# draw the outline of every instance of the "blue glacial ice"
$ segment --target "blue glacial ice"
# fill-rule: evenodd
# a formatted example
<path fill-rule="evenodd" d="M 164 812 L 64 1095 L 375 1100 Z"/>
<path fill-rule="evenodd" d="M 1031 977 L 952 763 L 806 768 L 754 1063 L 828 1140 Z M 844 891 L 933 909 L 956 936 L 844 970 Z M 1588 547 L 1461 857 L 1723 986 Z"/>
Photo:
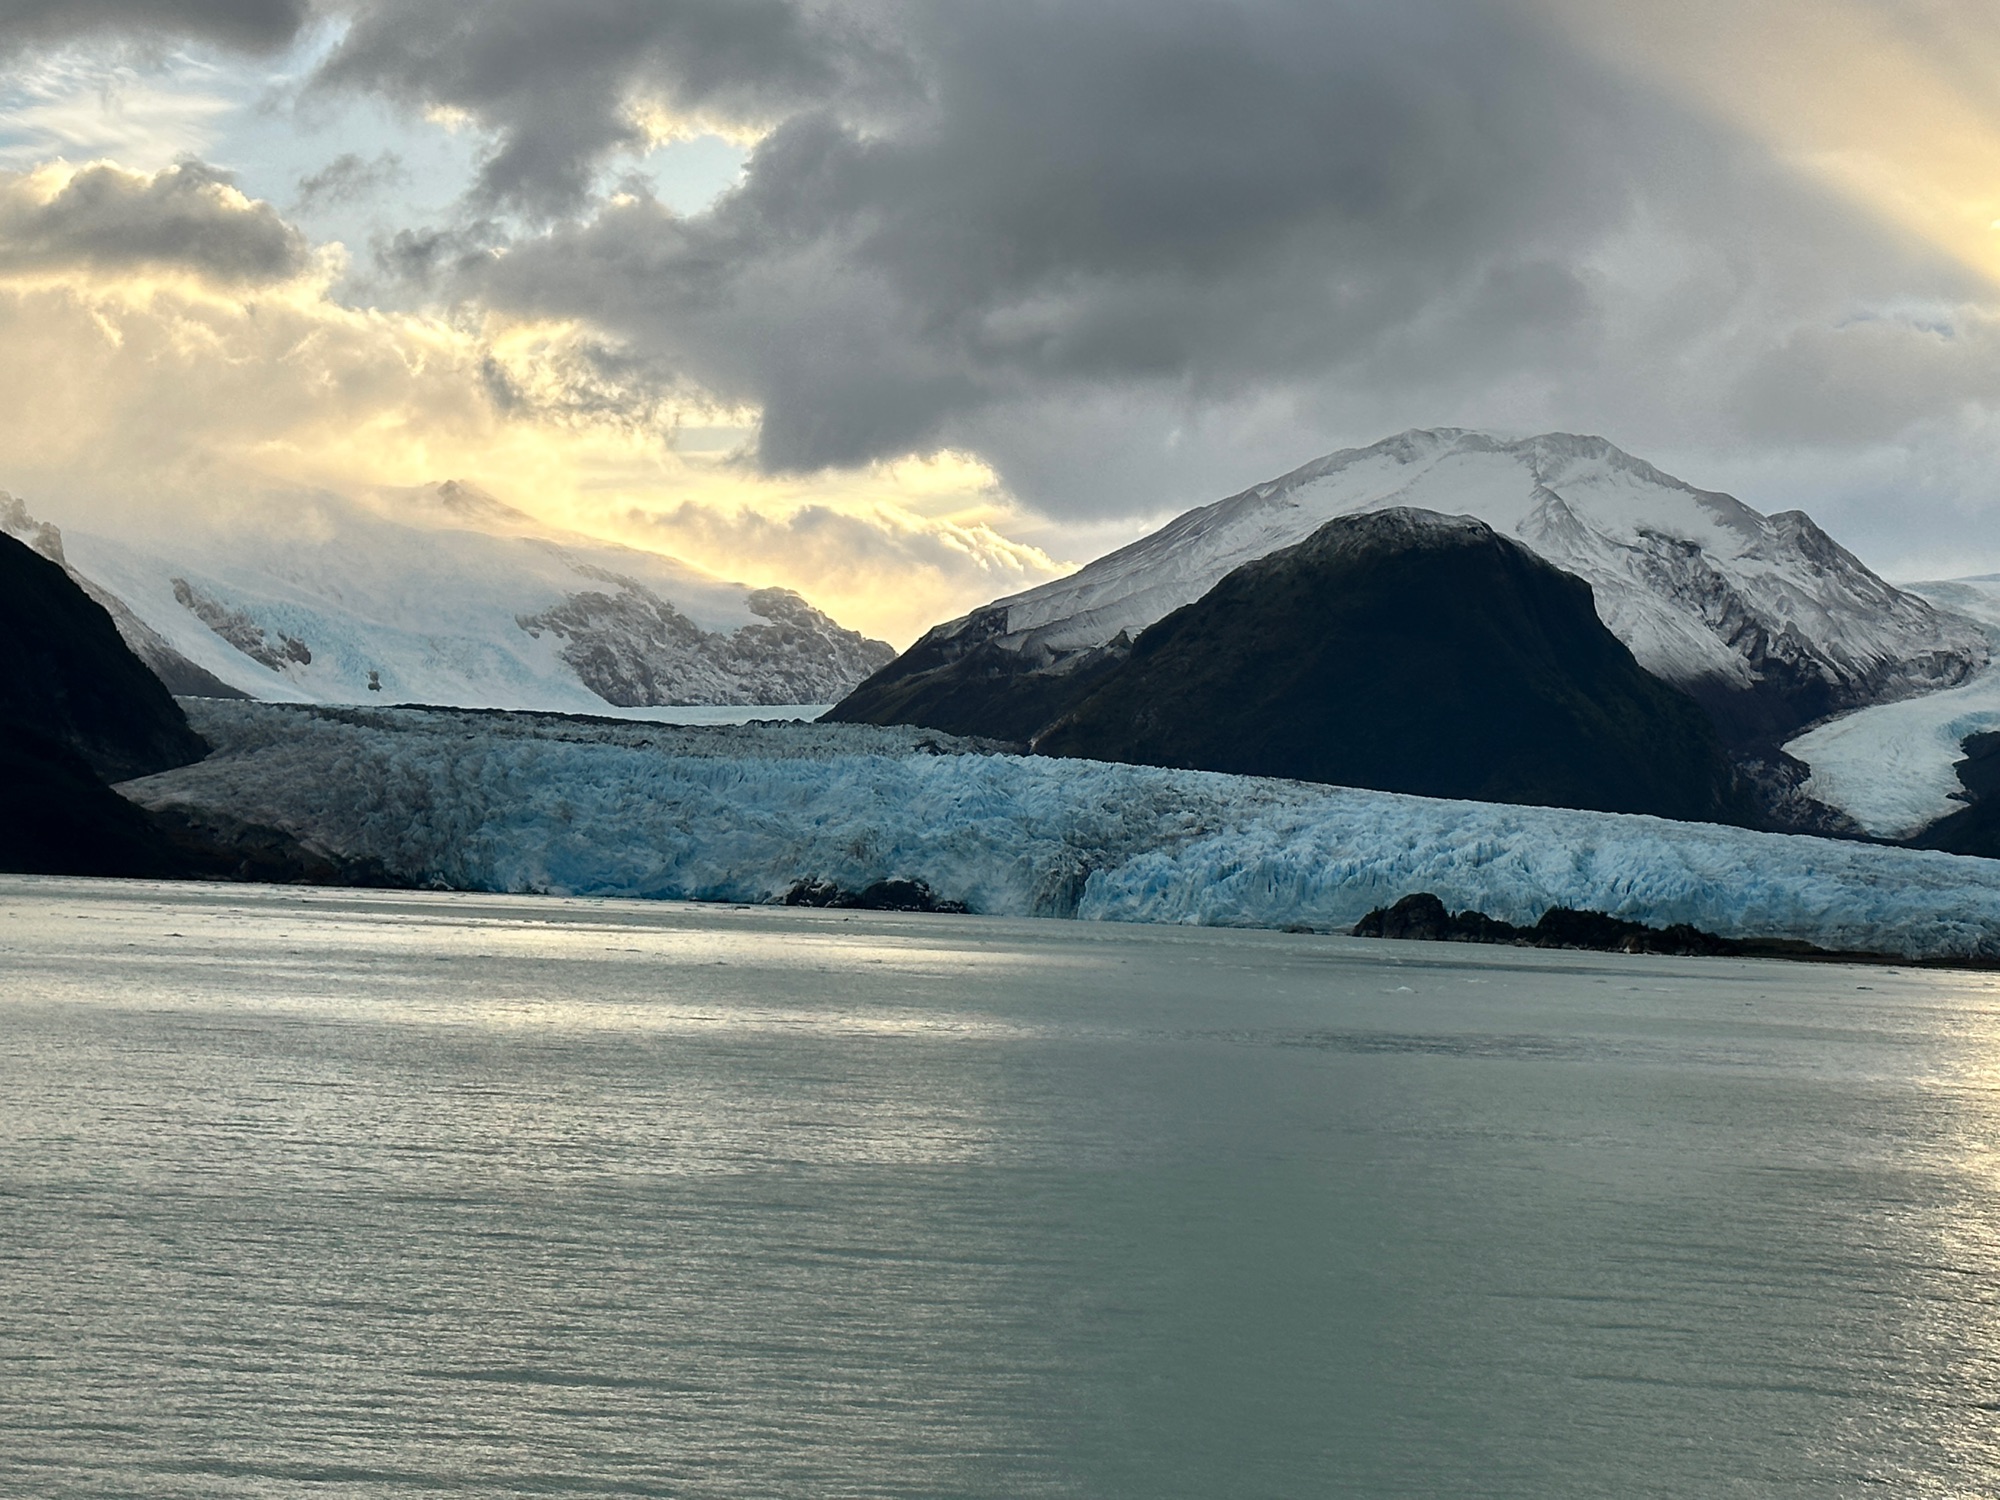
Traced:
<path fill-rule="evenodd" d="M 189 701 L 195 724 L 219 749 L 208 761 L 120 788 L 145 806 L 177 805 L 283 829 L 322 851 L 373 858 L 414 879 L 479 890 L 766 902 L 809 878 L 857 888 L 890 876 L 918 880 L 980 913 L 1144 922 L 1344 929 L 1370 909 L 1417 890 L 1521 924 L 1553 905 L 1591 908 L 1654 924 L 1685 922 L 1728 936 L 1793 937 L 1833 948 L 2000 957 L 2000 862 L 1634 816 L 1442 800 L 1206 773 L 994 754 L 925 730 L 797 723 L 704 728 L 452 710 L 364 709 Z"/>

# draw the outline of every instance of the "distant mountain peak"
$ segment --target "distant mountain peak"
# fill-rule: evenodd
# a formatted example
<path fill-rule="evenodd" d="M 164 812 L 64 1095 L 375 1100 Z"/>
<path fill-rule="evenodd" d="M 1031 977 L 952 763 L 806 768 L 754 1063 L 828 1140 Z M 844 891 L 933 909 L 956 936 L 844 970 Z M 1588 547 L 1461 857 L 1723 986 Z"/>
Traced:
<path fill-rule="evenodd" d="M 834 700 L 894 655 L 890 647 L 842 627 L 793 593 L 727 582 L 664 554 L 553 529 L 469 483 L 450 481 L 413 489 L 273 498 L 261 512 L 249 501 L 224 525 L 144 542 L 74 531 L 64 539 L 10 497 L 0 502 L 0 528 L 67 562 L 73 578 L 109 611 L 128 644 L 178 694 L 328 702 L 409 701 L 589 712 L 611 705 L 824 703 Z"/>
<path fill-rule="evenodd" d="M 552 530 L 527 512 L 501 500 L 476 484 L 456 478 L 418 486 L 383 489 L 367 496 L 371 508 L 386 519 L 420 528 L 468 529 L 495 535 L 547 535 Z"/>
<path fill-rule="evenodd" d="M 456 480 L 447 480 L 427 487 L 423 492 L 433 496 L 440 507 L 451 514 L 472 521 L 496 521 L 533 524 L 532 518 L 522 511 L 501 501 L 488 492 L 467 482 Z"/>

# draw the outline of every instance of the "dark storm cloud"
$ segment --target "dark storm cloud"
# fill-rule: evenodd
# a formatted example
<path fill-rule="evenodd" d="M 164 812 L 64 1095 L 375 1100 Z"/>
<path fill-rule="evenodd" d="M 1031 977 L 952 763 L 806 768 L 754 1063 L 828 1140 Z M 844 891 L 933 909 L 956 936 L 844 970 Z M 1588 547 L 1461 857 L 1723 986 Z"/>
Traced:
<path fill-rule="evenodd" d="M 195 272 L 214 280 L 235 283 L 270 282 L 298 274 L 309 262 L 306 240 L 267 204 L 244 199 L 231 189 L 229 176 L 197 161 L 185 161 L 149 176 L 102 164 L 81 169 L 52 196 L 45 197 L 35 176 L 0 176 L 0 267 L 13 271 L 87 266 L 107 270 L 166 268 Z"/>
<path fill-rule="evenodd" d="M 310 12 L 309 0 L 0 0 L 0 52 L 22 44 L 42 43 L 101 33 L 115 33 L 200 38 L 252 50 L 269 50 L 283 45 L 294 37 Z"/>
<path fill-rule="evenodd" d="M 444 107 L 461 112 L 496 135 L 496 146 L 484 162 L 477 191 L 485 203 L 543 215 L 571 211 L 585 200 L 597 168 L 610 152 L 647 144 L 634 110 L 646 105 L 684 113 L 709 113 L 726 122 L 770 121 L 813 101 L 855 93 L 890 63 L 852 20 L 793 0 L 392 0 L 361 0 L 342 43 L 320 72 L 320 86 L 369 89 L 417 107 Z"/>
<path fill-rule="evenodd" d="M 940 440 L 952 416 L 1065 382 L 1171 381 L 1194 394 L 1313 370 L 1347 356 L 1473 277 L 1488 323 L 1573 321 L 1587 310 L 1588 294 L 1560 259 L 1568 232 L 1619 214 L 1625 190 L 1581 127 L 1604 90 L 1553 68 L 1530 34 L 1464 5 L 1113 3 L 1078 5 L 931 5 L 898 9 L 906 70 L 922 84 L 900 108 L 880 94 L 857 112 L 843 96 L 787 117 L 756 151 L 744 187 L 706 218 L 682 222 L 643 200 L 517 249 L 495 270 L 494 293 L 526 304 L 583 306 L 615 327 L 678 347 L 697 375 L 766 407 L 762 457 L 777 469 L 848 463 Z"/>
<path fill-rule="evenodd" d="M 505 205 L 571 218 L 495 253 L 464 253 L 459 230 L 412 231 L 401 251 L 413 269 L 509 309 L 592 318 L 664 370 L 764 412 L 758 457 L 768 470 L 801 471 L 951 445 L 983 454 L 1031 501 L 1070 512 L 1159 507 L 1415 422 L 1594 427 L 1639 446 L 1699 431 L 1782 443 L 1827 427 L 1787 395 L 1786 375 L 1806 348 L 1846 410 L 1894 371 L 1907 391 L 1949 386 L 1928 333 L 1890 304 L 1960 305 L 1982 293 L 1967 277 L 1803 187 L 1759 149 L 1608 73 L 1509 0 L 854 0 L 836 3 L 593 0 L 589 5 L 417 2 L 366 8 L 321 80 L 469 113 L 496 139 L 469 214 Z M 649 100 L 770 126 L 738 187 L 704 215 L 682 218 L 641 194 L 591 204 L 591 184 L 638 140 L 632 106 Z"/>

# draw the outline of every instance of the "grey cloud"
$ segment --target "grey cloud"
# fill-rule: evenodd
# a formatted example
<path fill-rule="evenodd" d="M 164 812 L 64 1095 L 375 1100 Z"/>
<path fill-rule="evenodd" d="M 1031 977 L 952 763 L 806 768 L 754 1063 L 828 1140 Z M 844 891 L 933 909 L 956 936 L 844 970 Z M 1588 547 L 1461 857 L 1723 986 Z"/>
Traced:
<path fill-rule="evenodd" d="M 423 4 L 367 11 L 327 77 L 470 111 L 499 134 L 483 196 L 576 216 L 491 253 L 426 262 L 463 292 L 515 310 L 590 318 L 671 375 L 763 409 L 758 459 L 770 471 L 800 471 L 949 446 L 984 454 L 1030 502 L 1070 515 L 1152 509 L 1210 496 L 1346 442 L 1421 423 L 1593 428 L 1633 446 L 1794 442 L 1811 430 L 1839 436 L 1876 395 L 1876 428 L 1986 393 L 1974 358 L 1905 332 L 1853 332 L 1884 307 L 1977 303 L 1990 289 L 1804 185 L 1764 150 L 1606 71 L 1513 0 L 1094 0 L 1079 3 L 847 0 L 810 9 L 768 0 L 730 10 L 603 0 L 554 24 L 526 2 L 449 9 Z M 736 191 L 689 219 L 643 197 L 584 207 L 591 176 L 631 140 L 623 102 L 646 90 L 774 123 Z M 1811 390 L 1788 387 L 1788 363 L 1831 358 L 1839 371 Z"/>
<path fill-rule="evenodd" d="M 12 270 L 89 266 L 104 269 L 171 267 L 234 283 L 268 282 L 292 277 L 306 268 L 310 251 L 305 239 L 268 204 L 244 199 L 232 190 L 229 175 L 198 161 L 187 160 L 148 176 L 101 164 L 79 170 L 51 197 L 43 198 L 36 178 L 24 175 L 0 176 L 0 266 Z"/>
<path fill-rule="evenodd" d="M 384 187 L 408 180 L 409 175 L 399 154 L 385 150 L 370 160 L 352 152 L 339 155 L 318 171 L 301 177 L 298 182 L 296 204 L 302 210 L 327 205 L 350 203 L 370 195 Z"/>
<path fill-rule="evenodd" d="M 372 255 L 376 268 L 388 277 L 428 291 L 441 282 L 471 272 L 507 240 L 504 228 L 495 220 L 480 220 L 449 227 L 405 228 L 373 240 Z"/>
<path fill-rule="evenodd" d="M 342 43 L 315 80 L 322 89 L 355 88 L 375 91 L 414 107 L 442 106 L 462 111 L 497 136 L 475 189 L 481 202 L 543 216 L 570 212 L 585 201 L 598 168 L 609 154 L 646 144 L 633 110 L 651 104 L 739 123 L 770 121 L 810 101 L 854 93 L 864 76 L 893 72 L 892 56 L 849 19 L 799 0 L 578 0 L 557 6 L 541 0 L 361 0 Z"/>
<path fill-rule="evenodd" d="M 202 38 L 249 50 L 271 50 L 293 39 L 310 14 L 310 0 L 0 0 L 0 52 L 22 44 L 46 43 L 99 32 Z"/>
<path fill-rule="evenodd" d="M 1755 433 L 1798 445 L 1841 446 L 1889 441 L 1916 422 L 1956 413 L 1961 407 L 2000 407 L 2000 321 L 1990 314 L 1967 308 L 1919 312 L 1911 310 L 1852 319 L 1841 325 L 1800 327 L 1766 349 L 1750 368 L 1740 388 L 1739 416 Z"/>

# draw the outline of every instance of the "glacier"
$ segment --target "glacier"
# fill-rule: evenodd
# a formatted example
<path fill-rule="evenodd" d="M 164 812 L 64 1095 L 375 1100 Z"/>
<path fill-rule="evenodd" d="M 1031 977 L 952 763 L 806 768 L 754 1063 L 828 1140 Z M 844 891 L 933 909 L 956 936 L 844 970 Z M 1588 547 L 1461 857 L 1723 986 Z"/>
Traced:
<path fill-rule="evenodd" d="M 2000 730 L 2000 576 L 1904 585 L 1906 589 L 1979 624 L 1994 642 L 1994 660 L 1965 684 L 1918 697 L 1861 708 L 1827 721 L 1785 744 L 1785 751 L 1810 767 L 1811 773 L 1800 789 L 1808 796 L 1848 814 L 1866 833 L 1882 838 L 1908 838 L 1967 805 L 1955 765 L 1963 756 L 1962 742 L 1970 735 Z"/>
<path fill-rule="evenodd" d="M 2000 862 L 1637 816 L 1442 800 L 1226 775 L 993 753 L 992 747 L 908 727 L 782 723 L 689 727 L 514 713 L 185 700 L 191 721 L 217 749 L 206 761 L 119 787 L 140 805 L 279 828 L 325 854 L 374 860 L 414 881 L 473 890 L 765 902 L 813 878 L 856 890 L 882 878 L 914 879 L 982 914 L 1344 931 L 1369 910 L 1420 890 L 1520 925 L 1561 904 L 1657 925 L 1684 921 L 1728 937 L 1796 938 L 1830 948 L 2000 958 Z"/>

